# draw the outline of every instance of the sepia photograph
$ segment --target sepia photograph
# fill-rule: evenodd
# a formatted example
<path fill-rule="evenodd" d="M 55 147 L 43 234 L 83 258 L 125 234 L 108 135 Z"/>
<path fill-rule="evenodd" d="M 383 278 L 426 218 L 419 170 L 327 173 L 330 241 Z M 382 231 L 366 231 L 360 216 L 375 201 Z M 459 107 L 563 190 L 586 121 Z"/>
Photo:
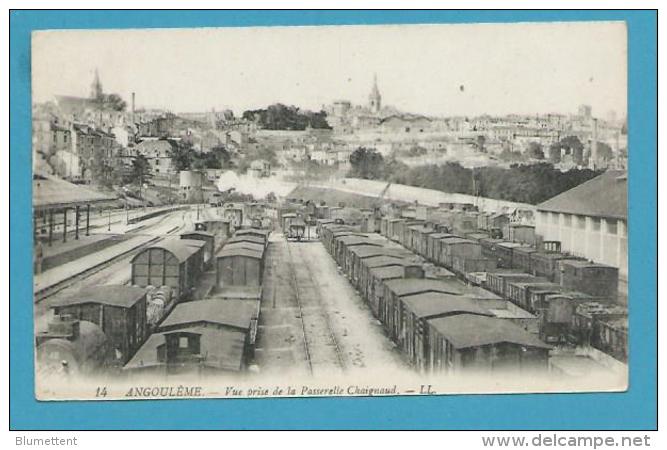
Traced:
<path fill-rule="evenodd" d="M 625 392 L 629 387 L 629 334 L 628 318 L 635 303 L 647 300 L 628 296 L 628 30 L 624 21 L 567 22 L 38 30 L 31 33 L 34 397 L 40 401 L 217 398 L 400 396 L 505 393 Z"/>

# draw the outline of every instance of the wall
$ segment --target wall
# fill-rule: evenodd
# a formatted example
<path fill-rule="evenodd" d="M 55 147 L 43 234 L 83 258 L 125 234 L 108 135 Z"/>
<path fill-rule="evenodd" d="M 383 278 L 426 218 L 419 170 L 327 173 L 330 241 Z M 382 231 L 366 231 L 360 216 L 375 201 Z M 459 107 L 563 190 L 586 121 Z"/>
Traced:
<path fill-rule="evenodd" d="M 440 203 L 446 202 L 465 203 L 470 203 L 478 206 L 481 211 L 490 212 L 499 212 L 504 208 L 513 209 L 517 208 L 535 211 L 535 205 L 492 199 L 464 194 L 450 193 L 398 184 L 390 184 L 382 199 L 412 203 L 416 201 L 425 205 L 436 206 Z M 378 197 L 387 186 L 388 182 L 350 178 L 346 178 L 321 184 L 313 184 L 316 186 L 335 189 L 346 192 L 355 193 L 368 196 Z"/>
<path fill-rule="evenodd" d="M 614 221 L 601 218 L 540 211 L 536 217 L 536 234 L 542 236 L 544 240 L 555 240 L 560 241 L 562 251 L 581 256 L 599 263 L 605 264 L 619 268 L 619 277 L 626 280 L 628 271 L 627 240 L 627 226 L 625 221 L 620 220 Z"/>

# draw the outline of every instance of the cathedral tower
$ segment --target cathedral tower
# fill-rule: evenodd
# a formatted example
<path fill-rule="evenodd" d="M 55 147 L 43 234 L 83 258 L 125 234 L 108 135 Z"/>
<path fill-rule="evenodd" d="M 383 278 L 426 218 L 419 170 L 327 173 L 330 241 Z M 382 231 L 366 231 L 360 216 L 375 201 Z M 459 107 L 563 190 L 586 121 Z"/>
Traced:
<path fill-rule="evenodd" d="M 95 76 L 93 82 L 91 86 L 91 93 L 90 95 L 92 99 L 99 99 L 102 97 L 103 93 L 101 81 L 100 82 L 98 70 L 96 68 L 95 72 Z"/>

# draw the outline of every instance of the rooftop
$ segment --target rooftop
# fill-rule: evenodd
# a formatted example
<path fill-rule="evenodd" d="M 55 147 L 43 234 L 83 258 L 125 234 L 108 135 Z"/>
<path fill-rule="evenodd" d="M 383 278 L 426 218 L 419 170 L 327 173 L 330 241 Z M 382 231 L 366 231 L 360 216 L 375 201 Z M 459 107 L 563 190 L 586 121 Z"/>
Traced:
<path fill-rule="evenodd" d="M 93 203 L 116 201 L 116 197 L 98 192 L 83 186 L 74 184 L 49 175 L 41 174 L 33 177 L 32 185 L 33 197 L 33 206 L 37 209 L 80 205 Z"/>
<path fill-rule="evenodd" d="M 432 319 L 428 323 L 456 348 L 461 349 L 496 344 L 505 342 L 528 347 L 550 349 L 552 347 L 539 340 L 536 336 L 507 320 L 480 315 L 466 314 Z"/>
<path fill-rule="evenodd" d="M 242 369 L 245 338 L 245 334 L 239 331 L 200 327 L 195 327 L 186 331 L 200 335 L 200 354 L 202 358 L 201 364 L 205 366 L 217 368 L 217 369 L 238 371 Z M 166 344 L 166 336 L 171 332 L 153 333 L 123 369 L 137 369 L 148 367 L 164 365 L 163 362 L 158 361 L 158 347 Z"/>
<path fill-rule="evenodd" d="M 438 292 L 428 292 L 419 294 L 406 296 L 402 297 L 402 303 L 413 313 L 420 318 L 429 318 L 450 315 L 465 313 L 491 316 L 492 314 L 476 305 L 472 299 L 455 295 L 451 295 Z"/>
<path fill-rule="evenodd" d="M 133 261 L 141 254 L 152 249 L 162 249 L 171 253 L 180 263 L 184 262 L 201 248 L 190 244 L 188 239 L 171 238 L 152 245 L 141 252 L 134 257 Z M 204 241 L 196 241 L 200 243 Z"/>
<path fill-rule="evenodd" d="M 51 303 L 51 307 L 57 307 L 75 305 L 90 303 L 97 303 L 107 305 L 127 308 L 131 307 L 146 296 L 146 289 L 138 287 L 122 285 L 102 285 L 96 286 L 85 287 L 75 293 L 63 298 L 57 298 Z"/>
<path fill-rule="evenodd" d="M 388 280 L 385 284 L 387 288 L 398 296 L 402 296 L 428 292 L 439 292 L 457 295 L 462 294 L 464 290 L 462 284 L 456 280 L 415 279 Z"/>
<path fill-rule="evenodd" d="M 160 326 L 160 330 L 170 327 L 181 326 L 186 327 L 190 324 L 201 322 L 207 322 L 246 330 L 250 328 L 251 322 L 257 316 L 258 304 L 256 301 L 244 300 L 226 300 L 224 301 L 212 299 L 210 300 L 200 300 L 183 303 L 179 303 L 168 317 L 164 320 Z"/>
<path fill-rule="evenodd" d="M 622 171 L 609 170 L 601 175 L 556 196 L 538 205 L 536 210 L 579 215 L 627 220 L 627 177 L 626 172 Z"/>

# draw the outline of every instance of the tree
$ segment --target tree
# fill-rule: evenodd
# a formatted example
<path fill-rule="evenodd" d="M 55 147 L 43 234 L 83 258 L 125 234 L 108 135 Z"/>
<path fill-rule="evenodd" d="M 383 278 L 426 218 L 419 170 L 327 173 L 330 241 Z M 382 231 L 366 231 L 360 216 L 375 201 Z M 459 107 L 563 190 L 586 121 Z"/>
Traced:
<path fill-rule="evenodd" d="M 614 156 L 612 148 L 607 144 L 603 142 L 597 142 L 597 153 L 598 161 L 608 161 L 612 160 Z"/>
<path fill-rule="evenodd" d="M 309 127 L 316 129 L 331 129 L 326 120 L 326 113 L 323 111 L 316 112 L 306 111 L 302 111 L 297 107 L 284 105 L 279 103 L 268 106 L 266 109 L 250 110 L 245 111 L 242 116 L 243 119 L 256 122 L 261 128 L 275 130 L 304 130 Z"/>
<path fill-rule="evenodd" d="M 146 157 L 140 154 L 136 156 L 132 162 L 131 179 L 134 183 L 138 185 L 140 189 L 140 198 L 141 196 L 141 190 L 145 184 L 151 176 L 151 171 L 150 164 Z"/>
<path fill-rule="evenodd" d="M 563 151 L 567 155 L 571 155 L 576 165 L 583 165 L 583 154 L 584 146 L 577 136 L 566 136 L 558 142 L 551 145 L 549 151 L 549 158 L 551 162 L 555 164 L 560 162 Z"/>
<path fill-rule="evenodd" d="M 373 149 L 368 149 L 364 147 L 358 147 L 351 155 L 349 160 L 352 167 L 348 175 L 352 177 L 367 179 L 381 179 L 384 174 L 384 160 L 382 155 Z"/>
<path fill-rule="evenodd" d="M 125 101 L 117 94 L 109 94 L 105 96 L 104 101 L 106 107 L 114 110 L 115 111 L 125 111 L 127 105 Z"/>
<path fill-rule="evenodd" d="M 192 165 L 191 146 L 176 142 L 171 142 L 171 149 L 169 153 L 175 171 L 178 172 L 185 170 L 189 170 Z"/>
<path fill-rule="evenodd" d="M 525 156 L 528 158 L 541 160 L 545 157 L 543 149 L 541 144 L 534 141 L 529 143 L 525 151 Z"/>

